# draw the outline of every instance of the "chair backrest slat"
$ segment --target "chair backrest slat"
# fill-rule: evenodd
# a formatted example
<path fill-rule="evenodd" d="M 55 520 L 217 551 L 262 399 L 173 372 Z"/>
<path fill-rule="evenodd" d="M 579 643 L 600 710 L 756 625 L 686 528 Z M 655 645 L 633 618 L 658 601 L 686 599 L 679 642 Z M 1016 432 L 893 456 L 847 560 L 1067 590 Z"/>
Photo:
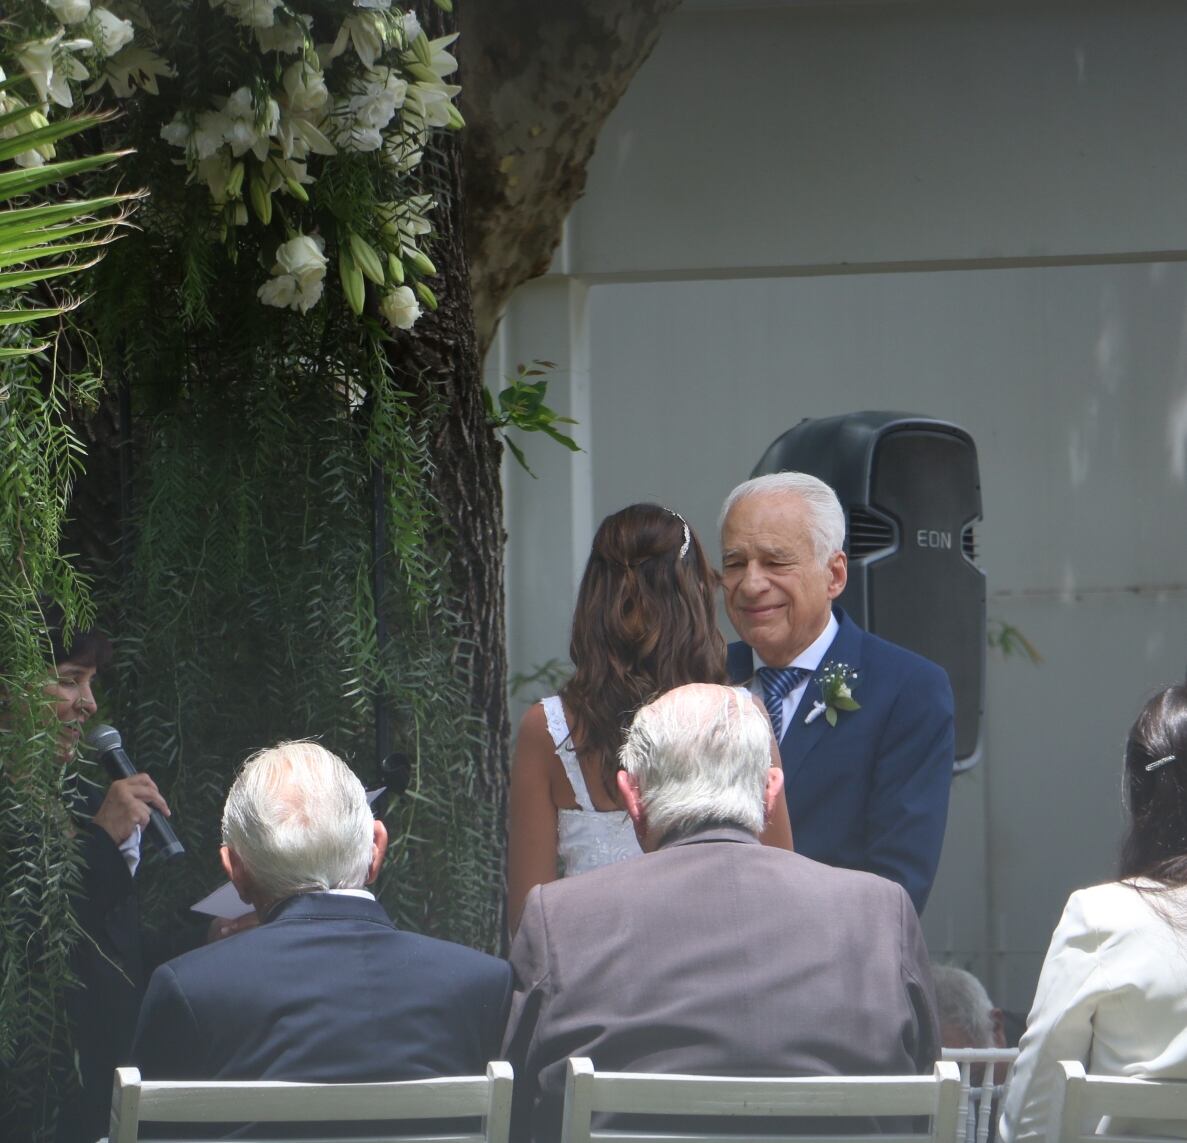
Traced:
<path fill-rule="evenodd" d="M 182 1081 L 142 1080 L 136 1068 L 117 1068 L 109 1140 L 113 1143 L 138 1143 L 140 1122 L 182 1123 L 239 1122 L 300 1123 L 414 1120 L 422 1121 L 415 1136 L 382 1136 L 386 1139 L 444 1138 L 427 1135 L 423 1120 L 473 1118 L 484 1120 L 482 1134 L 451 1137 L 493 1143 L 508 1143 L 513 1076 L 510 1065 L 501 1061 L 489 1064 L 486 1076 L 440 1078 L 361 1084 L 322 1084 L 273 1081 Z"/>
<path fill-rule="evenodd" d="M 1184 1127 L 1183 1135 L 1187 1138 L 1187 1081 L 1167 1080 L 1150 1080 L 1128 1077 L 1087 1075 L 1080 1061 L 1061 1061 L 1060 1143 L 1081 1143 L 1091 1139 L 1094 1143 L 1143 1143 L 1147 1140 L 1165 1139 L 1166 1135 L 1150 1135 L 1108 1132 L 1097 1134 L 1097 1126 L 1104 1117 L 1127 1120 L 1140 1129 L 1141 1120 L 1180 1121 Z"/>
<path fill-rule="evenodd" d="M 960 1071 L 960 1095 L 954 1143 L 987 1143 L 1004 1091 L 1004 1085 L 994 1083 L 994 1065 L 1013 1063 L 1018 1054 L 1018 1048 L 970 1048 L 954 1049 L 944 1048 L 941 1058 L 958 1064 Z M 973 1068 L 979 1068 L 980 1082 L 973 1082 Z"/>
<path fill-rule="evenodd" d="M 593 1130 L 590 1125 L 592 1115 L 599 1112 L 692 1116 L 841 1118 L 846 1117 L 929 1117 L 930 1129 L 923 1133 L 829 1135 L 831 1143 L 871 1139 L 950 1143 L 955 1138 L 959 1098 L 959 1073 L 956 1063 L 937 1063 L 933 1076 L 751 1078 L 633 1073 L 597 1073 L 588 1059 L 570 1059 L 566 1085 L 562 1143 L 587 1143 L 602 1139 L 623 1143 L 630 1139 L 647 1139 L 649 1134 Z M 663 1131 L 650 1138 L 696 1140 L 700 1143 L 739 1138 L 718 1133 L 675 1135 Z M 794 1135 L 799 1143 L 813 1136 Z"/>

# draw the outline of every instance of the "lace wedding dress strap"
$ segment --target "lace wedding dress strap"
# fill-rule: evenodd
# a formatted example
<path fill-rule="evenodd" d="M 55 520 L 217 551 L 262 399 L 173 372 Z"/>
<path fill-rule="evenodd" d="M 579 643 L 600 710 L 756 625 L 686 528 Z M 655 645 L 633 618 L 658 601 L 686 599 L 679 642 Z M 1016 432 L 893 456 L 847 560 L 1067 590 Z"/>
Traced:
<path fill-rule="evenodd" d="M 557 696 L 550 696 L 542 700 L 549 731 L 553 741 L 556 753 L 562 764 L 579 806 L 585 811 L 596 812 L 587 788 L 579 760 L 574 750 L 561 699 Z"/>

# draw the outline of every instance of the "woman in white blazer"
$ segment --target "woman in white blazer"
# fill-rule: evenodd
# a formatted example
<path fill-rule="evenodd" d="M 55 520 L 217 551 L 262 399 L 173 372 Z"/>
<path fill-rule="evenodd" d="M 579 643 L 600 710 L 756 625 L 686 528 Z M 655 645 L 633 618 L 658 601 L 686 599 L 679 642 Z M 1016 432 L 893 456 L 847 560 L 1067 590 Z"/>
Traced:
<path fill-rule="evenodd" d="M 1124 788 L 1132 822 L 1121 853 L 1120 880 L 1072 893 L 1052 938 L 1007 1092 L 998 1135 L 1002 1143 L 1058 1138 L 1057 1076 L 1059 1060 L 1079 1059 L 1090 1073 L 1187 1081 L 1187 684 L 1167 687 L 1147 703 L 1130 732 L 1126 747 Z M 1183 1125 L 1142 1120 L 1135 1131 L 1181 1138 Z"/>

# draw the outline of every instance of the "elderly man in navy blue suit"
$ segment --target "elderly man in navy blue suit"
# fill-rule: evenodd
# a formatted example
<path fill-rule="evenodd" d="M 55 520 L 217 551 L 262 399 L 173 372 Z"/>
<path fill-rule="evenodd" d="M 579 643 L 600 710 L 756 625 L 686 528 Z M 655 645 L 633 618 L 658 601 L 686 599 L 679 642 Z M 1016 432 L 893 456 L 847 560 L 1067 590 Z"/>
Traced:
<path fill-rule="evenodd" d="M 248 760 L 232 787 L 224 810 L 222 861 L 242 899 L 255 907 L 260 926 L 171 960 L 154 971 L 144 1000 L 132 1050 L 133 1060 L 147 1078 L 262 1079 L 332 1082 L 366 1082 L 483 1073 L 489 1060 L 497 1058 L 511 995 L 511 974 L 506 962 L 462 946 L 398 930 L 365 886 L 377 876 L 387 842 L 384 824 L 373 819 L 363 787 L 344 762 L 314 742 L 283 743 Z"/>
<path fill-rule="evenodd" d="M 726 611 L 743 641 L 729 645 L 730 680 L 748 685 L 764 699 L 780 744 L 787 802 L 797 851 L 824 863 L 877 873 L 902 884 L 921 913 L 932 885 L 942 848 L 954 754 L 953 697 L 945 671 L 924 658 L 861 630 L 834 603 L 847 583 L 843 511 L 833 489 L 809 474 L 785 472 L 748 480 L 730 493 L 721 512 L 722 574 Z"/>

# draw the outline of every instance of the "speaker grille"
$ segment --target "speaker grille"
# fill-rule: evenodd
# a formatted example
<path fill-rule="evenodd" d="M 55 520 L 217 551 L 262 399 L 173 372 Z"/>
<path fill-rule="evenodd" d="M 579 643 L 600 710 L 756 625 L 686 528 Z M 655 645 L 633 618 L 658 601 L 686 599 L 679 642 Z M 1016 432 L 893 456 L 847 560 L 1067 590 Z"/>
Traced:
<path fill-rule="evenodd" d="M 852 506 L 849 513 L 849 531 L 848 554 L 851 559 L 858 559 L 893 546 L 895 541 L 893 525 L 889 522 L 862 507 Z"/>

